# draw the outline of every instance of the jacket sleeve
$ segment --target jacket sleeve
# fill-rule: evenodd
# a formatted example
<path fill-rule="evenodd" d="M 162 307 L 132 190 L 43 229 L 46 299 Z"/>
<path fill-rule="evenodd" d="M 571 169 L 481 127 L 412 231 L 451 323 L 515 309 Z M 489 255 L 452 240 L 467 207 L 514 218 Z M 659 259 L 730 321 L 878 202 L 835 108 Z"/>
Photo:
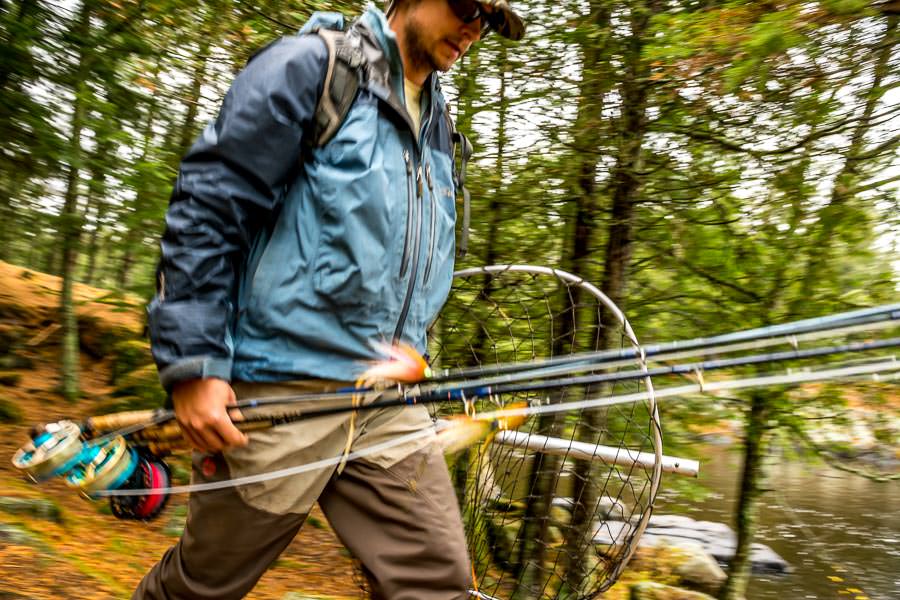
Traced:
<path fill-rule="evenodd" d="M 327 50 L 319 35 L 285 37 L 254 57 L 234 81 L 214 122 L 210 123 L 183 159 L 166 216 L 166 228 L 162 239 L 157 294 L 148 307 L 152 350 L 163 385 L 168 391 L 178 381 L 207 377 L 231 380 L 233 348 L 231 335 L 237 279 L 252 241 L 274 211 L 299 168 L 304 133 L 311 130 L 327 62 Z"/>

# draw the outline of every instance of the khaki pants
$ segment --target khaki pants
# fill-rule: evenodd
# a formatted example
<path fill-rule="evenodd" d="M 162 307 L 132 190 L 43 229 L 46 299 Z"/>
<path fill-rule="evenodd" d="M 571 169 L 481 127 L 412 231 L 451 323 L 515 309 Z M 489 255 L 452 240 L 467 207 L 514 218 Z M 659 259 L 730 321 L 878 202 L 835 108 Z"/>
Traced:
<path fill-rule="evenodd" d="M 461 600 L 469 597 L 470 573 L 461 518 L 443 457 L 437 445 L 427 437 L 348 464 L 339 476 L 334 467 L 252 485 L 194 494 L 190 498 L 187 522 L 183 536 L 150 571 L 136 589 L 132 599 L 226 600 L 243 598 L 295 536 L 316 499 L 341 541 L 362 564 L 374 598 L 389 600 Z M 345 413 L 252 433 L 249 446 L 215 455 L 194 454 L 193 482 L 215 481 L 302 464 L 341 454 L 349 432 L 349 417 Z M 353 450 L 365 448 L 431 424 L 424 406 L 360 411 L 354 429 Z M 313 388 L 328 392 L 343 384 L 320 382 L 288 385 L 234 384 L 239 398 L 290 395 Z"/>

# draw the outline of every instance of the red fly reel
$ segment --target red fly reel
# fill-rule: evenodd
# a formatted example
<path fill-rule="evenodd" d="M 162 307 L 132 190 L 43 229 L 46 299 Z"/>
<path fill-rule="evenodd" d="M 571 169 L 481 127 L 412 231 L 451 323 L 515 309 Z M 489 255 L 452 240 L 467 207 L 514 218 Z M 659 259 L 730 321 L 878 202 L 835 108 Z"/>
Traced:
<path fill-rule="evenodd" d="M 146 521 L 156 518 L 162 511 L 168 502 L 169 494 L 164 491 L 171 486 L 171 473 L 167 464 L 159 458 L 138 449 L 136 453 L 136 464 L 133 474 L 117 489 L 124 490 L 161 490 L 157 492 L 151 491 L 145 494 L 134 496 L 110 496 L 110 505 L 114 516 L 120 519 Z"/>

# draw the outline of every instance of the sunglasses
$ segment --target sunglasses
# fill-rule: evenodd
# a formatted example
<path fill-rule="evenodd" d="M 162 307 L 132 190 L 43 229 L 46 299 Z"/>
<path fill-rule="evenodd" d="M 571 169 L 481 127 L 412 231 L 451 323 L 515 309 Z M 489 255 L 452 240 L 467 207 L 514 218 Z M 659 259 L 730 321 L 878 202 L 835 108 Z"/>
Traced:
<path fill-rule="evenodd" d="M 482 4 L 476 0 L 448 0 L 448 4 L 456 17 L 466 24 L 471 23 L 480 18 L 482 22 L 482 35 L 486 34 L 492 26 L 496 26 L 501 18 L 500 13 L 496 12 L 486 12 Z"/>

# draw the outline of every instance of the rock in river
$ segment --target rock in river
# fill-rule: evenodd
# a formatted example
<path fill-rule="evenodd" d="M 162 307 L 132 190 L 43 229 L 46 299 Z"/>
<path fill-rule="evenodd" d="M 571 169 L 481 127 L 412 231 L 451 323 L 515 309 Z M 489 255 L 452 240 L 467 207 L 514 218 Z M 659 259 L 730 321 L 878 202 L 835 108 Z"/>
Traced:
<path fill-rule="evenodd" d="M 658 515 L 651 518 L 639 545 L 657 545 L 663 543 L 675 547 L 699 543 L 707 553 L 723 564 L 730 563 L 734 556 L 736 548 L 736 535 L 730 527 L 724 524 L 706 521 L 696 521 L 686 516 L 670 515 Z M 790 565 L 769 547 L 755 542 L 751 548 L 751 559 L 753 571 L 757 573 L 787 573 L 791 571 Z M 618 521 L 606 521 L 602 527 L 598 527 L 594 543 L 605 545 L 614 545 L 632 530 L 634 524 Z"/>

